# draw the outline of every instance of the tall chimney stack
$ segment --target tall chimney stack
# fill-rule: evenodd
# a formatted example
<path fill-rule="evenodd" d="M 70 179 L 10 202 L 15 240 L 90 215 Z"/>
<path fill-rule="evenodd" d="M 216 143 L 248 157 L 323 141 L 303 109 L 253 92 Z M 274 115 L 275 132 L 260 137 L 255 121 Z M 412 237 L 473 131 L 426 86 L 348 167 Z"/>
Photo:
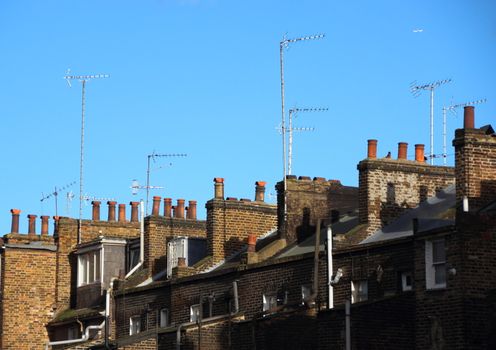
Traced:
<path fill-rule="evenodd" d="M 190 200 L 189 202 L 188 219 L 191 219 L 196 220 L 197 218 L 197 201 L 193 200 Z"/>
<path fill-rule="evenodd" d="M 377 140 L 373 139 L 369 139 L 368 142 L 368 153 L 367 157 L 371 159 L 376 159 L 377 157 Z"/>
<path fill-rule="evenodd" d="M 22 210 L 16 209 L 11 209 L 12 217 L 11 233 L 19 233 L 19 218 L 21 211 Z"/>
<path fill-rule="evenodd" d="M 475 127 L 475 121 L 474 110 L 474 106 L 465 106 L 464 109 L 464 129 L 474 129 Z"/>
<path fill-rule="evenodd" d="M 415 147 L 415 160 L 418 162 L 423 163 L 425 162 L 424 149 L 424 145 L 422 144 L 416 144 Z"/>
<path fill-rule="evenodd" d="M 108 206 L 108 220 L 109 222 L 113 222 L 116 221 L 116 206 L 117 202 L 113 201 L 109 201 L 107 202 Z"/>
<path fill-rule="evenodd" d="M 266 181 L 258 181 L 254 184 L 256 184 L 255 195 L 255 201 L 259 201 L 264 202 L 265 190 Z"/>
<path fill-rule="evenodd" d="M 92 206 L 92 220 L 95 221 L 99 221 L 100 219 L 100 206 L 101 202 L 99 201 L 93 201 L 91 202 Z"/>
<path fill-rule="evenodd" d="M 27 215 L 29 222 L 29 226 L 28 235 L 36 235 L 36 222 L 35 222 L 37 215 L 29 214 Z"/>
<path fill-rule="evenodd" d="M 159 196 L 154 196 L 153 199 L 152 215 L 154 216 L 158 216 L 159 214 L 160 205 L 161 197 Z"/>
<path fill-rule="evenodd" d="M 398 159 L 402 160 L 406 160 L 407 158 L 407 151 L 408 143 L 404 142 L 399 142 L 398 145 Z"/>
<path fill-rule="evenodd" d="M 222 178 L 214 178 L 214 198 L 217 199 L 224 199 L 224 179 Z"/>
<path fill-rule="evenodd" d="M 139 203 L 141 202 L 130 202 L 131 208 L 131 222 L 138 222 L 139 220 L 139 212 L 138 207 L 139 209 Z"/>

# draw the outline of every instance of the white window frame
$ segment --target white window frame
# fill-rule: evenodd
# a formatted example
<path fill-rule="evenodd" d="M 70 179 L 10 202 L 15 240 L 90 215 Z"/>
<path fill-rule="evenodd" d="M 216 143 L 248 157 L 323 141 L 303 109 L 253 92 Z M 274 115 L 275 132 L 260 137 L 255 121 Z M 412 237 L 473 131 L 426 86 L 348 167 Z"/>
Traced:
<path fill-rule="evenodd" d="M 413 288 L 413 276 L 412 272 L 408 271 L 406 272 L 402 272 L 401 275 L 402 291 L 411 291 Z M 408 284 L 408 278 L 410 278 L 410 284 Z"/>
<path fill-rule="evenodd" d="M 265 293 L 267 294 L 263 294 L 263 311 L 269 311 L 274 308 L 277 307 L 277 294 L 275 293 Z"/>
<path fill-rule="evenodd" d="M 354 280 L 356 281 L 351 281 L 351 303 L 355 303 L 367 301 L 368 299 L 368 281 L 366 280 Z"/>
<path fill-rule="evenodd" d="M 200 304 L 195 304 L 190 306 L 190 322 L 196 322 L 199 320 L 200 316 L 201 309 Z"/>
<path fill-rule="evenodd" d="M 103 270 L 102 272 L 103 266 L 102 260 L 103 256 L 103 249 L 96 249 L 78 255 L 78 287 L 89 284 L 100 282 L 102 280 Z"/>
<path fill-rule="evenodd" d="M 161 328 L 168 327 L 169 325 L 169 309 L 165 308 L 164 308 L 160 310 L 159 319 L 159 324 Z"/>
<path fill-rule="evenodd" d="M 425 258 L 426 280 L 426 289 L 430 290 L 437 289 L 442 289 L 446 288 L 447 271 L 446 270 L 446 248 L 445 239 L 436 239 L 436 240 L 425 241 Z M 444 260 L 439 257 L 434 257 L 434 245 L 442 243 L 444 258 Z M 436 281 L 437 277 L 441 279 L 444 274 L 444 280 Z"/>
<path fill-rule="evenodd" d="M 138 315 L 134 315 L 136 316 L 131 316 L 129 319 L 129 333 L 130 335 L 134 335 L 140 333 L 141 331 L 141 317 Z"/>

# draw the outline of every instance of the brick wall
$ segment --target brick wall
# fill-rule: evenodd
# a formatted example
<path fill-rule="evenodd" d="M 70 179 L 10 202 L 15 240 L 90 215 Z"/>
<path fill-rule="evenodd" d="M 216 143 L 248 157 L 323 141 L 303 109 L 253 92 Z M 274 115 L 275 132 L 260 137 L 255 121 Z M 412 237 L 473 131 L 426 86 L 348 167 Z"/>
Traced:
<path fill-rule="evenodd" d="M 276 227 L 277 223 L 277 211 L 276 206 L 262 202 L 257 201 L 213 199 L 206 203 L 207 213 L 207 254 L 213 257 L 212 261 L 214 264 L 221 261 L 227 257 L 238 251 L 247 244 L 247 238 L 248 234 L 254 234 L 261 235 Z"/>
<path fill-rule="evenodd" d="M 281 236 L 286 238 L 289 243 L 303 240 L 315 232 L 315 226 L 318 219 L 330 219 L 333 215 L 333 210 L 339 210 L 341 215 L 353 210 L 357 207 L 358 194 L 357 189 L 353 187 L 343 186 L 338 180 L 328 180 L 317 177 L 313 179 L 301 175 L 298 180 L 295 176 L 289 176 L 286 180 L 286 194 L 284 194 L 284 182 L 279 182 L 276 186 L 278 197 L 278 229 Z M 284 210 L 286 206 L 286 222 L 284 219 Z M 339 214 L 336 211 L 334 215 Z"/>
<path fill-rule="evenodd" d="M 449 167 L 434 166 L 414 161 L 404 160 L 384 159 L 365 159 L 358 164 L 359 176 L 359 223 L 368 224 L 367 233 L 372 233 L 389 223 L 408 209 L 416 207 L 421 202 L 431 196 L 435 195 L 436 191 L 445 187 L 455 182 L 454 169 Z"/>
<path fill-rule="evenodd" d="M 52 319 L 52 309 L 55 305 L 55 270 L 56 255 L 54 251 L 37 249 L 6 247 L 2 255 L 2 301 L 1 306 L 2 322 L 1 326 L 2 334 L 1 349 L 42 349 L 48 338 L 45 324 Z"/>

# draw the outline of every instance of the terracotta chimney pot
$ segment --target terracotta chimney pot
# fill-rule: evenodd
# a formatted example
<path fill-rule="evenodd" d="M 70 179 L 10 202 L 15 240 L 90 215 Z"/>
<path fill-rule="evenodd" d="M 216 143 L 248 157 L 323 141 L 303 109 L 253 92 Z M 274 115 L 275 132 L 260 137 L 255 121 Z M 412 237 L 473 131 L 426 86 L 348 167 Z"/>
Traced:
<path fill-rule="evenodd" d="M 131 208 L 131 222 L 138 222 L 139 220 L 139 203 L 141 202 L 130 202 Z"/>
<path fill-rule="evenodd" d="M 464 109 L 464 129 L 474 129 L 475 127 L 475 112 L 474 114 L 475 107 L 473 106 L 465 106 Z"/>
<path fill-rule="evenodd" d="M 255 195 L 255 201 L 257 201 L 264 202 L 265 190 L 266 182 L 264 181 L 258 181 L 254 184 L 256 184 Z"/>
<path fill-rule="evenodd" d="M 168 218 L 170 218 L 172 215 L 172 199 L 170 198 L 164 198 L 164 216 Z"/>
<path fill-rule="evenodd" d="M 116 206 L 117 202 L 115 201 L 109 201 L 107 202 L 108 208 L 108 220 L 109 222 L 113 222 L 116 221 Z"/>
<path fill-rule="evenodd" d="M 368 153 L 367 157 L 371 159 L 376 159 L 377 157 L 377 143 L 378 141 L 374 139 L 370 139 L 366 142 L 368 142 Z"/>
<path fill-rule="evenodd" d="M 177 199 L 177 204 L 176 209 L 174 213 L 176 218 L 179 218 L 184 219 L 185 201 L 184 199 Z"/>
<path fill-rule="evenodd" d="M 41 235 L 44 236 L 48 236 L 48 230 L 49 222 L 48 224 L 49 218 L 49 216 L 41 216 L 41 223 L 42 221 L 41 230 Z"/>
<path fill-rule="evenodd" d="M 418 162 L 423 163 L 425 162 L 424 149 L 424 145 L 422 144 L 416 144 L 415 147 L 415 160 Z"/>
<path fill-rule="evenodd" d="M 407 158 L 407 151 L 408 143 L 404 142 L 399 142 L 398 145 L 398 159 L 402 160 L 406 160 Z"/>
<path fill-rule="evenodd" d="M 37 217 L 37 215 L 29 214 L 27 215 L 29 222 L 29 226 L 28 235 L 36 235 L 36 223 L 35 221 Z"/>
<path fill-rule="evenodd" d="M 188 215 L 188 219 L 196 220 L 197 218 L 197 201 L 195 200 L 190 200 L 188 204 L 189 206 Z"/>
<path fill-rule="evenodd" d="M 249 234 L 248 237 L 248 246 L 247 251 L 250 252 L 254 252 L 256 251 L 256 247 L 257 235 L 253 234 Z"/>
<path fill-rule="evenodd" d="M 224 199 L 224 179 L 222 178 L 214 178 L 214 198 L 217 199 Z"/>
<path fill-rule="evenodd" d="M 21 211 L 22 210 L 16 209 L 11 209 L 12 217 L 11 229 L 11 233 L 19 233 L 19 218 Z"/>
<path fill-rule="evenodd" d="M 153 199 L 152 215 L 154 216 L 158 216 L 159 214 L 160 205 L 161 197 L 159 196 L 154 196 Z"/>
<path fill-rule="evenodd" d="M 92 220 L 97 221 L 101 220 L 100 219 L 100 206 L 101 202 L 99 201 L 93 201 L 91 202 L 92 206 Z"/>
<path fill-rule="evenodd" d="M 121 222 L 125 222 L 126 220 L 126 205 L 124 204 L 119 204 L 118 209 L 119 209 L 118 213 L 118 221 Z"/>

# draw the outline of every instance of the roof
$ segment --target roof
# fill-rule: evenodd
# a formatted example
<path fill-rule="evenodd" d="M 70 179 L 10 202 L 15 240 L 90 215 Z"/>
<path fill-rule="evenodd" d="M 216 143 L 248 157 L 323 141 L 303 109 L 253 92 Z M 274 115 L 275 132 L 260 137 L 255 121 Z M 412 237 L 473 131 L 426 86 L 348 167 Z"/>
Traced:
<path fill-rule="evenodd" d="M 456 196 L 455 185 L 453 184 L 440 191 L 434 196 L 429 198 L 418 206 L 408 211 L 390 224 L 378 230 L 359 244 L 364 244 L 399 238 L 403 237 L 412 236 L 414 231 L 413 224 L 413 219 L 418 219 L 418 231 L 426 231 L 454 224 L 455 222 L 454 218 L 449 217 L 452 210 L 456 204 Z"/>

